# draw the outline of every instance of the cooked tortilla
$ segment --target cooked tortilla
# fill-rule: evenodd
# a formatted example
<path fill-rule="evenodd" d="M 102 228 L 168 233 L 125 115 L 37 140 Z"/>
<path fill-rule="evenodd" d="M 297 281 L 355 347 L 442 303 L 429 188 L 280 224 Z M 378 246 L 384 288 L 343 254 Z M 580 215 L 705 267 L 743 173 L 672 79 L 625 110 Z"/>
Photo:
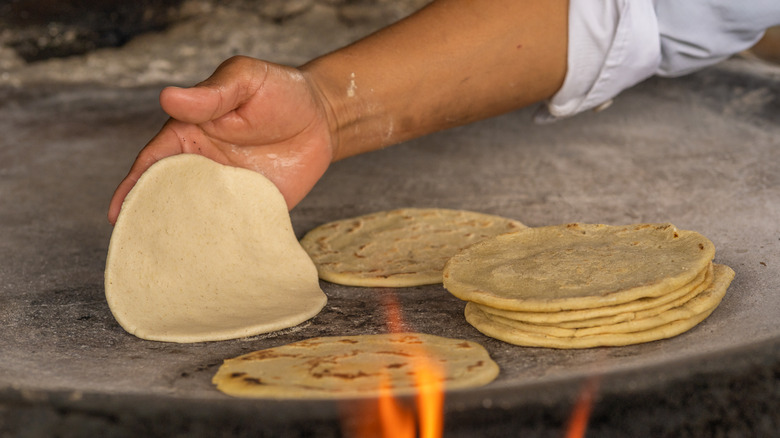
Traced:
<path fill-rule="evenodd" d="M 273 183 L 257 172 L 219 164 L 201 156 L 184 154 L 166 158 L 154 164 L 140 178 L 125 200 L 111 237 L 105 269 L 105 291 L 109 306 L 116 319 L 125 330 L 143 339 L 183 343 L 220 340 L 250 336 L 294 326 L 314 317 L 326 303 L 326 297 L 320 289 L 316 269 L 294 235 L 285 201 Z"/>
<path fill-rule="evenodd" d="M 483 311 L 489 314 L 533 324 L 552 325 L 563 328 L 584 328 L 618 323 L 651 316 L 680 305 L 700 293 L 711 284 L 713 277 L 712 262 L 706 270 L 696 277 L 693 281 L 679 289 L 657 297 L 643 298 L 617 305 L 575 310 L 551 312 L 526 312 L 498 309 L 474 303 L 468 303 L 478 307 Z"/>
<path fill-rule="evenodd" d="M 399 333 L 395 334 L 319 337 L 254 352 L 225 361 L 212 380 L 220 391 L 236 397 L 309 399 L 375 397 L 379 395 L 380 387 L 388 388 L 396 395 L 408 395 L 416 392 L 420 386 L 415 377 L 427 370 L 434 370 L 439 376 L 436 382 L 448 390 L 481 386 L 494 380 L 500 369 L 481 345 L 470 341 L 416 333 Z"/>
<path fill-rule="evenodd" d="M 549 312 L 565 310 L 590 309 L 621 304 L 644 298 L 662 296 L 689 284 L 709 266 L 715 254 L 714 244 L 697 232 L 679 230 L 671 224 L 645 224 L 622 226 L 569 224 L 527 229 L 494 237 L 475 244 L 458 253 L 447 262 L 443 275 L 445 288 L 459 298 L 499 309 L 529 312 Z"/>
<path fill-rule="evenodd" d="M 313 259 L 322 280 L 344 285 L 374 287 L 403 287 L 441 283 L 443 268 L 448 259 L 463 248 L 489 237 L 526 228 L 521 222 L 501 217 L 468 211 L 441 209 L 418 209 L 410 208 L 375 213 L 324 224 L 308 232 L 300 242 Z"/>
<path fill-rule="evenodd" d="M 714 276 L 712 284 L 689 301 L 681 305 L 654 316 L 611 326 L 578 330 L 571 330 L 539 326 L 490 315 L 482 311 L 479 307 L 467 305 L 465 313 L 467 321 L 485 335 L 516 345 L 565 349 L 586 348 L 605 346 L 622 346 L 647 342 L 673 337 L 691 329 L 709 316 L 716 308 L 724 297 L 727 289 L 734 277 L 734 271 L 727 266 L 715 265 Z"/>

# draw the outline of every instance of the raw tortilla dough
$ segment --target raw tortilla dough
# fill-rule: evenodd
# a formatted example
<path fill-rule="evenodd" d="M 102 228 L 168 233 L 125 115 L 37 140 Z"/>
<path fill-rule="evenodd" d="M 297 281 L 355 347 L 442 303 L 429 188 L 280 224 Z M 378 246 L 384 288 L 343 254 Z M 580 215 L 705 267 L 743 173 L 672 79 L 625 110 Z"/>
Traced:
<path fill-rule="evenodd" d="M 518 221 L 497 216 L 468 211 L 433 208 L 429 209 L 408 208 L 389 211 L 383 211 L 324 224 L 308 232 L 300 242 L 313 259 L 323 280 L 343 285 L 373 287 L 408 287 L 442 282 L 442 270 L 447 260 L 461 249 L 489 237 L 527 228 Z"/>
<path fill-rule="evenodd" d="M 421 372 L 421 366 L 435 366 L 444 389 L 458 389 L 485 385 L 497 377 L 500 369 L 482 346 L 470 341 L 417 333 L 396 333 L 393 334 L 344 336 L 314 338 L 247 354 L 225 361 L 212 380 L 221 392 L 239 397 L 274 398 L 303 398 L 307 399 L 377 397 L 381 385 L 389 387 L 395 395 L 407 395 L 418 391 L 414 376 Z"/>
<path fill-rule="evenodd" d="M 296 239 L 284 199 L 274 184 L 260 174 L 249 170 L 222 165 L 198 155 L 184 154 L 159 160 L 143 174 L 125 200 L 111 237 L 105 269 L 105 289 L 107 301 L 116 319 L 125 330 L 143 339 L 183 343 L 222 340 L 250 336 L 294 326 L 314 317 L 326 304 L 326 297 L 320 288 L 316 268 Z"/>

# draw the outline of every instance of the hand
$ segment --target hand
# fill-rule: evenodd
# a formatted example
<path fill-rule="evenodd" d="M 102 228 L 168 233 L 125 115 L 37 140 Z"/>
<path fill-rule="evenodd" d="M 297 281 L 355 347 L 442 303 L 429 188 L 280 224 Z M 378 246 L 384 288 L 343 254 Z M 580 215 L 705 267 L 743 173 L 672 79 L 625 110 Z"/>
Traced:
<path fill-rule="evenodd" d="M 250 169 L 265 175 L 278 187 L 290 208 L 296 205 L 311 189 L 327 168 L 333 157 L 333 143 L 329 129 L 326 108 L 316 88 L 299 70 L 245 57 L 234 57 L 224 62 L 209 79 L 191 88 L 165 88 L 160 95 L 161 106 L 171 118 L 154 138 L 141 150 L 128 174 L 118 186 L 111 200 L 108 215 L 109 222 L 115 223 L 124 199 L 145 170 L 160 159 L 180 153 L 196 153 L 223 164 Z"/>

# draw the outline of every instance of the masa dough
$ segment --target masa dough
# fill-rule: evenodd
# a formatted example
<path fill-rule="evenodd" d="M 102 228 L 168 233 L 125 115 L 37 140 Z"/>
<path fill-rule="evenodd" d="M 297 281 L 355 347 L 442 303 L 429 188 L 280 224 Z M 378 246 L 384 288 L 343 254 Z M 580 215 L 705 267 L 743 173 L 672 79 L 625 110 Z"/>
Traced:
<path fill-rule="evenodd" d="M 143 339 L 183 343 L 221 340 L 250 336 L 294 326 L 314 317 L 326 304 L 326 297 L 320 288 L 316 268 L 295 237 L 285 201 L 275 185 L 260 174 L 249 170 L 222 165 L 198 155 L 182 154 L 159 160 L 143 174 L 125 200 L 111 237 L 105 269 L 105 293 L 111 311 L 121 326 L 129 332 Z"/>

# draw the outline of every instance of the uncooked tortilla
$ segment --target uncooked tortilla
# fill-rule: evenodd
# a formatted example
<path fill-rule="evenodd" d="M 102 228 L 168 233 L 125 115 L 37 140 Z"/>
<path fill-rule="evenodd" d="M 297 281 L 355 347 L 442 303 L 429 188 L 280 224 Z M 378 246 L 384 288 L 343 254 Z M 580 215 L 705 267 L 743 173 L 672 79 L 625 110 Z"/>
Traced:
<path fill-rule="evenodd" d="M 482 386 L 494 380 L 499 372 L 498 366 L 480 344 L 466 340 L 454 339 L 419 333 L 396 333 L 392 334 L 323 337 L 310 339 L 254 352 L 225 361 L 212 380 L 219 390 L 232 396 L 262 398 L 295 398 L 310 399 L 375 397 L 379 395 L 380 385 L 390 389 L 394 395 L 407 395 L 417 392 L 418 386 L 414 376 L 421 374 L 423 366 L 440 374 L 437 381 L 447 390 Z"/>
<path fill-rule="evenodd" d="M 518 221 L 497 216 L 468 211 L 431 208 L 427 209 L 408 208 L 374 213 L 324 224 L 308 232 L 300 242 L 312 258 L 323 280 L 343 285 L 373 287 L 406 287 L 442 283 L 442 270 L 448 259 L 463 248 L 488 237 L 527 228 Z"/>
<path fill-rule="evenodd" d="M 317 315 L 327 301 L 320 288 L 316 268 L 296 239 L 284 199 L 274 184 L 260 174 L 249 170 L 222 165 L 198 155 L 182 154 L 160 160 L 144 172 L 125 200 L 111 237 L 105 269 L 105 293 L 110 308 L 116 319 L 125 330 L 143 339 L 183 343 L 222 340 L 250 336 L 295 326 Z"/>

